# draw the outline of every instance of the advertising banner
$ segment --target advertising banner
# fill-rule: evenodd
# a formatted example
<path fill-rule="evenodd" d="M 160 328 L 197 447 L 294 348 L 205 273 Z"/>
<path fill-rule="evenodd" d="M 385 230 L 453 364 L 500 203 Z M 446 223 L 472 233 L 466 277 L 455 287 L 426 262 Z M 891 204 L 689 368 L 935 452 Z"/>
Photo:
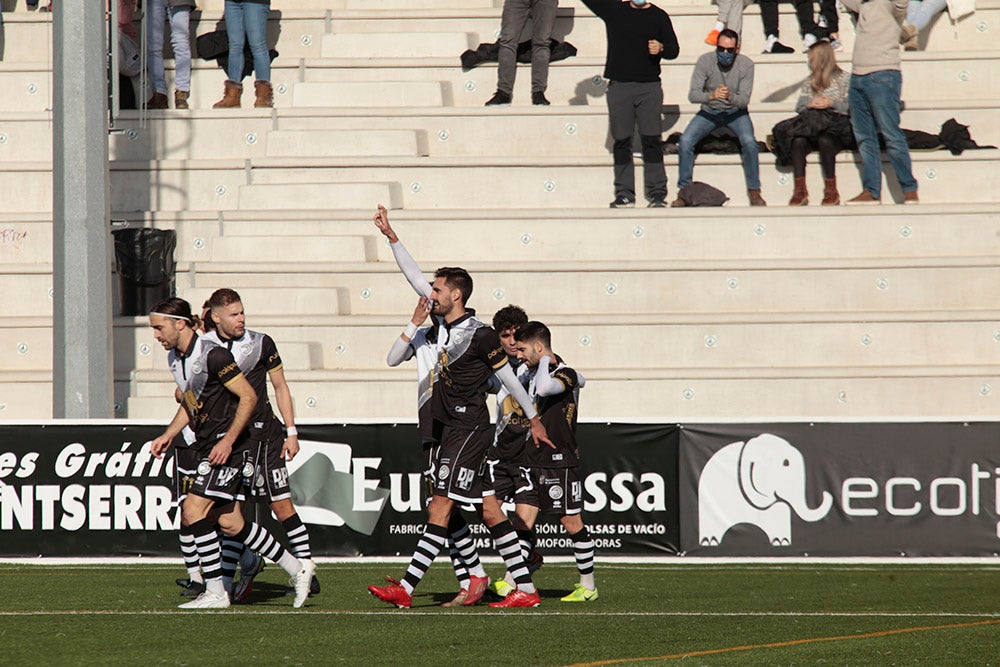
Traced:
<path fill-rule="evenodd" d="M 1000 552 L 1000 423 L 788 423 L 784 424 L 692 425 L 683 427 L 680 445 L 681 548 L 687 555 L 703 556 L 989 556 Z"/>
<path fill-rule="evenodd" d="M 148 441 L 162 433 L 163 427 L 123 423 L 111 425 L 0 425 L 0 556 L 175 556 L 178 552 L 176 532 L 178 524 L 172 496 L 173 452 L 158 460 L 151 456 Z M 320 556 L 409 556 L 425 521 L 420 492 L 421 453 L 415 425 L 307 425 L 299 424 L 300 454 L 287 465 L 294 501 L 303 520 L 309 527 L 313 554 Z M 582 457 L 584 518 L 602 555 L 647 555 L 677 552 L 679 541 L 677 488 L 678 427 L 647 425 L 580 424 L 578 434 Z M 571 542 L 557 521 L 544 519 L 538 527 L 539 548 L 546 554 L 572 554 Z M 492 553 L 488 532 L 467 512 L 483 553 Z M 282 540 L 284 533 L 260 504 L 251 511 Z"/>

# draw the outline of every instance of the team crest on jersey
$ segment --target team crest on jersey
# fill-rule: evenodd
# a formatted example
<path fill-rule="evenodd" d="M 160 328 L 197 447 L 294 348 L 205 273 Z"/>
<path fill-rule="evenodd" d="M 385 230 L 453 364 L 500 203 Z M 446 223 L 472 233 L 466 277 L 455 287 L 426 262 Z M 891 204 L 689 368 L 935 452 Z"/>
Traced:
<path fill-rule="evenodd" d="M 551 486 L 549 489 L 549 495 L 551 499 L 556 500 L 560 500 L 563 496 L 563 490 L 561 486 Z"/>
<path fill-rule="evenodd" d="M 193 374 L 199 374 L 203 371 L 203 367 L 200 361 L 197 360 L 192 363 L 191 369 Z"/>
<path fill-rule="evenodd" d="M 248 343 L 241 346 L 240 351 L 241 355 L 245 357 L 250 355 L 252 349 L 251 345 Z"/>
<path fill-rule="evenodd" d="M 197 471 L 198 475 L 203 476 L 208 475 L 211 471 L 211 464 L 207 460 L 203 460 L 198 464 Z"/>
<path fill-rule="evenodd" d="M 438 477 L 443 480 L 448 478 L 450 474 L 450 469 L 448 465 L 444 464 L 439 466 L 438 473 Z"/>

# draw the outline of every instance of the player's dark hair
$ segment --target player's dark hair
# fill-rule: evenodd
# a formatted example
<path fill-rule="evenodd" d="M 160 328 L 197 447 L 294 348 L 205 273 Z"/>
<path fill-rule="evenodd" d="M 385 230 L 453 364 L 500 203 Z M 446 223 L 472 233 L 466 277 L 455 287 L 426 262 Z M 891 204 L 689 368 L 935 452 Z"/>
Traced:
<path fill-rule="evenodd" d="M 206 333 L 216 330 L 216 325 L 210 313 L 212 307 L 210 301 L 206 300 L 202 306 L 202 313 L 201 317 L 202 323 L 202 330 Z"/>
<path fill-rule="evenodd" d="M 522 342 L 528 342 L 539 341 L 547 348 L 551 349 L 551 333 L 547 326 L 540 322 L 536 321 L 530 321 L 518 329 L 515 334 L 515 340 Z"/>
<path fill-rule="evenodd" d="M 508 330 L 517 330 L 527 324 L 529 320 L 527 314 L 521 307 L 511 304 L 495 312 L 492 321 L 493 329 L 499 333 Z"/>
<path fill-rule="evenodd" d="M 149 314 L 155 314 L 169 317 L 175 319 L 185 320 L 194 328 L 198 328 L 201 323 L 201 318 L 192 314 L 191 306 L 187 301 L 178 297 L 171 297 L 158 303 L 150 310 Z"/>
<path fill-rule="evenodd" d="M 727 28 L 719 32 L 718 38 L 721 38 L 725 37 L 730 38 L 734 40 L 738 47 L 740 43 L 740 38 L 739 33 L 732 29 Z"/>
<path fill-rule="evenodd" d="M 446 286 L 450 289 L 456 289 L 461 292 L 463 305 L 467 304 L 473 292 L 473 279 L 465 269 L 458 267 L 441 267 L 434 274 L 435 279 L 441 278 L 445 278 L 446 282 Z"/>
<path fill-rule="evenodd" d="M 230 305 L 230 304 L 243 301 L 236 291 L 229 288 L 220 288 L 214 292 L 209 298 L 208 303 L 212 309 Z"/>

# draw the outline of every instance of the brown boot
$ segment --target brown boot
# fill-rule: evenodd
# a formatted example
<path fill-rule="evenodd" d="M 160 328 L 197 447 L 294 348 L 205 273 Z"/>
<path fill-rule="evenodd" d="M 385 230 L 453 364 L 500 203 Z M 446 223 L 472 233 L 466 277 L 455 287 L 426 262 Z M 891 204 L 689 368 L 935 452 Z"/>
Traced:
<path fill-rule="evenodd" d="M 168 109 L 168 99 L 166 95 L 158 92 L 154 92 L 145 105 L 145 109 Z"/>
<path fill-rule="evenodd" d="M 760 189 L 748 189 L 747 193 L 748 193 L 749 202 L 751 206 L 767 206 L 766 201 L 762 198 Z"/>
<path fill-rule="evenodd" d="M 174 97 L 174 105 L 175 109 L 188 109 L 189 107 L 188 101 L 189 93 L 188 91 L 175 90 Z"/>
<path fill-rule="evenodd" d="M 821 204 L 825 206 L 839 205 L 840 201 L 839 193 L 837 189 L 836 177 L 824 179 L 824 195 Z"/>
<path fill-rule="evenodd" d="M 222 99 L 213 105 L 213 108 L 241 108 L 241 97 L 243 89 L 242 84 L 227 80 L 225 82 L 224 95 Z"/>
<path fill-rule="evenodd" d="M 271 83 L 268 81 L 255 81 L 255 87 L 256 99 L 254 105 L 255 108 L 269 108 L 273 106 L 273 91 Z"/>
<path fill-rule="evenodd" d="M 794 189 L 793 194 L 789 202 L 788 206 L 804 206 L 808 204 L 808 195 L 805 177 L 794 177 Z"/>

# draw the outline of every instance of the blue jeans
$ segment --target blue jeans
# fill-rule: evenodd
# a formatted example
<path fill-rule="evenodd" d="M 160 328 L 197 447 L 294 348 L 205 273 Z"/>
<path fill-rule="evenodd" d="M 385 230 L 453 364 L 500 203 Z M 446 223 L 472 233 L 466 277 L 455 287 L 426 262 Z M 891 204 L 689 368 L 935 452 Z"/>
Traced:
<path fill-rule="evenodd" d="M 270 81 L 270 60 L 267 43 L 267 22 L 270 9 L 269 4 L 231 0 L 226 0 L 224 14 L 229 46 L 227 73 L 230 81 L 241 82 L 243 78 L 244 58 L 244 42 L 248 42 L 252 54 L 256 79 L 262 81 Z"/>
<path fill-rule="evenodd" d="M 899 108 L 901 85 L 901 72 L 897 70 L 884 70 L 864 75 L 851 75 L 849 98 L 852 126 L 862 163 L 862 187 L 874 197 L 880 198 L 882 181 L 879 133 L 884 138 L 886 152 L 903 192 L 917 191 L 917 183 L 912 173 L 911 161 L 906 137 L 900 128 Z"/>
<path fill-rule="evenodd" d="M 758 148 L 754 134 L 754 129 L 749 114 L 746 110 L 720 111 L 701 110 L 690 122 L 684 131 L 679 142 L 679 171 L 678 188 L 682 188 L 692 183 L 695 149 L 696 145 L 716 128 L 726 126 L 735 133 L 740 142 L 744 174 L 747 190 L 760 190 Z"/>

